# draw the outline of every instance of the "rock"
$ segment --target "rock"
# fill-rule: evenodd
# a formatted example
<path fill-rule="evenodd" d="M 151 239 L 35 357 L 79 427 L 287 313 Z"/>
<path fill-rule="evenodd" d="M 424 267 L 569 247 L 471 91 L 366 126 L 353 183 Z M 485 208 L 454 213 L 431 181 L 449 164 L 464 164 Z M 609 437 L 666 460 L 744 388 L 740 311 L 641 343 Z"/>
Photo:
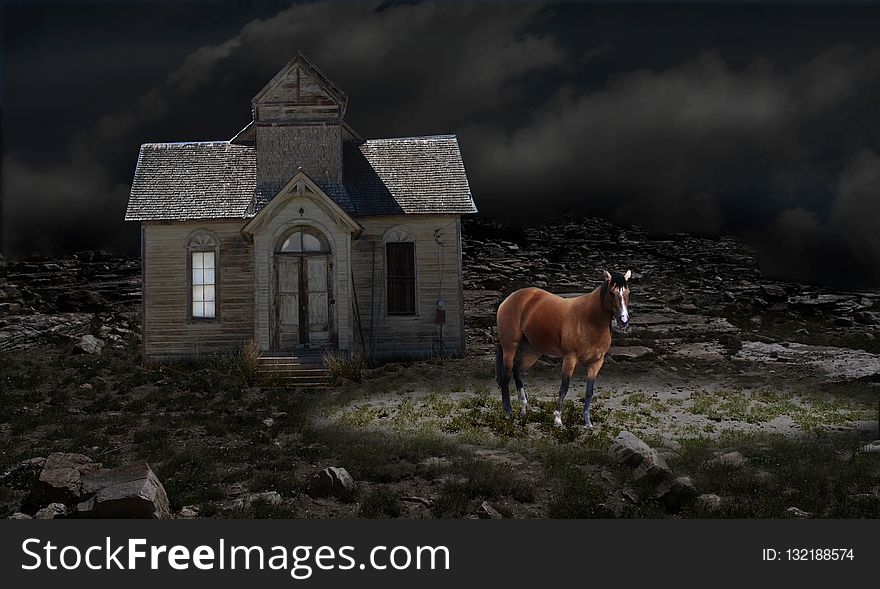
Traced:
<path fill-rule="evenodd" d="M 95 511 L 96 499 L 94 495 L 80 502 L 76 505 L 75 512 L 77 518 L 90 518 L 95 517 Z"/>
<path fill-rule="evenodd" d="M 15 512 L 6 519 L 13 520 L 29 520 L 33 519 L 31 516 L 24 513 L 19 512 Z"/>
<path fill-rule="evenodd" d="M 255 503 L 263 503 L 269 505 L 278 505 L 282 503 L 283 499 L 277 491 L 265 491 L 267 492 L 252 493 L 242 498 L 236 499 L 233 503 L 234 508 L 241 510 L 242 509 L 249 509 L 253 507 Z"/>
<path fill-rule="evenodd" d="M 624 430 L 613 440 L 610 450 L 611 457 L 619 464 L 624 464 L 637 469 L 636 478 L 641 479 L 645 477 L 652 481 L 657 482 L 671 477 L 671 471 L 661 456 L 644 442 L 628 431 Z"/>
<path fill-rule="evenodd" d="M 853 321 L 848 318 L 842 317 L 836 317 L 834 320 L 834 325 L 840 327 L 853 327 Z"/>
<path fill-rule="evenodd" d="M 83 383 L 80 387 L 81 390 L 86 391 L 90 391 L 94 388 L 92 384 L 90 383 Z"/>
<path fill-rule="evenodd" d="M 478 510 L 477 515 L 482 519 L 503 519 L 503 516 L 496 510 L 486 501 L 483 501 Z"/>
<path fill-rule="evenodd" d="M 608 351 L 606 355 L 611 357 L 615 361 L 640 359 L 654 354 L 653 349 L 643 346 L 613 346 Z"/>
<path fill-rule="evenodd" d="M 55 502 L 37 511 L 33 519 L 55 519 L 67 517 L 67 507 L 62 503 Z"/>
<path fill-rule="evenodd" d="M 880 452 L 880 440 L 876 440 L 860 448 L 860 452 L 873 453 Z"/>
<path fill-rule="evenodd" d="M 190 505 L 182 507 L 178 515 L 180 518 L 189 519 L 193 519 L 198 517 L 199 509 L 197 506 Z"/>
<path fill-rule="evenodd" d="M 782 301 L 787 299 L 787 294 L 784 288 L 777 285 L 769 284 L 761 284 L 760 289 L 767 299 L 773 301 Z"/>
<path fill-rule="evenodd" d="M 709 513 L 718 511 L 722 505 L 722 498 L 715 494 L 703 494 L 696 497 L 695 505 L 700 511 Z"/>
<path fill-rule="evenodd" d="M 356 490 L 356 483 L 346 469 L 337 467 L 327 467 L 310 478 L 308 485 L 308 495 L 315 497 L 321 497 L 329 495 L 334 495 L 338 497 L 350 497 Z"/>
<path fill-rule="evenodd" d="M 74 345 L 74 353 L 97 355 L 100 355 L 106 343 L 90 334 L 88 334 L 81 337 L 78 342 Z"/>
<path fill-rule="evenodd" d="M 738 451 L 732 451 L 717 455 L 716 457 L 707 461 L 708 466 L 723 467 L 738 468 L 746 464 L 749 461 Z"/>
<path fill-rule="evenodd" d="M 84 474 L 100 469 L 101 463 L 95 463 L 85 455 L 73 453 L 52 453 L 46 459 L 42 470 L 39 476 L 37 484 L 32 493 L 29 502 L 38 505 L 45 505 L 56 502 L 66 504 L 73 504 L 79 501 L 82 494 L 82 478 Z"/>
<path fill-rule="evenodd" d="M 856 322 L 867 325 L 877 325 L 880 321 L 880 316 L 877 312 L 868 311 L 860 310 L 862 311 L 857 311 L 852 315 Z"/>
<path fill-rule="evenodd" d="M 271 428 L 275 423 L 275 420 L 271 417 L 266 417 L 262 422 L 267 428 Z"/>
<path fill-rule="evenodd" d="M 82 512 L 85 517 L 109 518 L 165 519 L 171 516 L 167 495 L 164 487 L 147 463 L 136 463 L 115 468 L 84 473 L 82 481 L 83 496 L 95 495 L 94 513 Z"/>
<path fill-rule="evenodd" d="M 99 293 L 88 290 L 71 290 L 62 292 L 55 298 L 55 303 L 59 310 L 67 312 L 99 312 L 107 309 L 106 299 Z"/>
<path fill-rule="evenodd" d="M 655 497 L 663 503 L 667 510 L 671 513 L 677 513 L 686 505 L 694 500 L 697 495 L 696 489 L 690 477 L 682 476 L 670 481 L 664 481 L 659 484 L 656 490 Z"/>
<path fill-rule="evenodd" d="M 785 514 L 788 518 L 803 519 L 814 518 L 816 514 L 811 512 L 807 512 L 793 506 L 786 509 Z"/>

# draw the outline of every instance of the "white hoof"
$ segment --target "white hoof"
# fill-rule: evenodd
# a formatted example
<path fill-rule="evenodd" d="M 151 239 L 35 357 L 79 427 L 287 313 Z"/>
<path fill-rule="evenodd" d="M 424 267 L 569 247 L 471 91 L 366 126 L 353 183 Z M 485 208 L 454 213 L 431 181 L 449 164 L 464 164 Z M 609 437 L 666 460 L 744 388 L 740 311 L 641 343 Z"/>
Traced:
<path fill-rule="evenodd" d="M 554 411 L 554 426 L 557 427 L 562 427 L 563 425 L 560 412 L 556 411 L 555 413 Z"/>
<path fill-rule="evenodd" d="M 520 416 L 524 417 L 527 413 L 528 406 L 528 402 L 527 397 L 525 393 L 524 387 L 517 390 L 519 403 L 520 403 Z"/>

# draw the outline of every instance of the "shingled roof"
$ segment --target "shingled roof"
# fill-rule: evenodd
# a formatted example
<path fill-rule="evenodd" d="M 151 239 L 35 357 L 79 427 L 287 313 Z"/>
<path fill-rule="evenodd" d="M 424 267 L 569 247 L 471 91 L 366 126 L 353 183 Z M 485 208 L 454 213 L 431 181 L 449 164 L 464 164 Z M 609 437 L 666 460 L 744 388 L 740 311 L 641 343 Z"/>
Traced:
<path fill-rule="evenodd" d="M 402 214 L 464 214 L 476 212 L 456 137 L 452 135 L 370 140 L 344 143 L 344 186 L 321 186 L 341 207 L 354 216 Z M 256 214 L 272 196 L 256 192 L 256 147 L 223 142 L 145 144 L 141 147 L 125 219 L 133 221 L 227 218 L 248 218 Z"/>
<path fill-rule="evenodd" d="M 131 221 L 227 218 L 243 218 L 254 196 L 256 180 L 255 148 L 249 147 L 225 142 L 166 143 L 145 144 L 141 146 L 130 194 L 125 220 Z"/>

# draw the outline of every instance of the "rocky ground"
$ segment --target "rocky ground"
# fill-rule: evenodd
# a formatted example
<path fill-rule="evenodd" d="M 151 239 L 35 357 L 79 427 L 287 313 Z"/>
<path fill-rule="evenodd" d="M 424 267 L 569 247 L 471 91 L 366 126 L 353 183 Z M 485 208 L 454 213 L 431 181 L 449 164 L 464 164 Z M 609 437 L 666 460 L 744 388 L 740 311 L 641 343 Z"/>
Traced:
<path fill-rule="evenodd" d="M 106 469 L 152 468 L 168 497 L 158 512 L 174 517 L 783 517 L 876 517 L 880 510 L 880 446 L 869 444 L 877 435 L 880 334 L 880 291 L 832 291 L 813 286 L 768 280 L 760 274 L 753 252 L 736 240 L 677 235 L 656 236 L 594 220 L 561 219 L 554 223 L 520 230 L 473 219 L 464 225 L 466 325 L 469 351 L 464 358 L 387 365 L 361 371 L 361 382 L 342 379 L 329 391 L 290 391 L 257 387 L 240 358 L 210 359 L 189 365 L 142 366 L 139 362 L 139 262 L 106 252 L 87 252 L 60 259 L 0 260 L 0 506 L 9 515 L 71 516 L 91 494 L 70 495 L 68 504 L 42 501 L 45 463 L 71 452 L 78 464 L 102 463 Z M 525 417 L 503 420 L 493 375 L 494 313 L 503 296 L 522 286 L 537 286 L 572 297 L 597 287 L 603 269 L 632 270 L 631 329 L 617 334 L 600 377 L 590 432 L 578 425 L 584 375 L 577 375 L 566 405 L 563 428 L 552 428 L 552 410 L 559 384 L 559 361 L 542 359 L 526 378 L 531 410 Z"/>

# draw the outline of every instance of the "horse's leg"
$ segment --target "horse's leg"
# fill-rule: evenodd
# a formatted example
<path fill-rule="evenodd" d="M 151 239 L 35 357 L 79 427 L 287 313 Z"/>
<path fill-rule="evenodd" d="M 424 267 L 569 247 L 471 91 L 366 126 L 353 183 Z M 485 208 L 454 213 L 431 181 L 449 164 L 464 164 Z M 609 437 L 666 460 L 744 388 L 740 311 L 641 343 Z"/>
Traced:
<path fill-rule="evenodd" d="M 554 416 L 554 425 L 558 427 L 562 426 L 561 416 L 563 407 L 564 400 L 568 391 L 571 378 L 577 363 L 577 358 L 572 355 L 564 356 L 562 367 L 562 382 L 560 387 L 558 404 Z"/>
<path fill-rule="evenodd" d="M 513 369 L 516 350 L 516 345 L 511 348 L 502 346 L 501 355 L 502 353 L 502 371 L 500 375 L 499 382 L 501 388 L 503 409 L 506 416 L 510 417 L 512 411 L 510 398 L 509 385 Z"/>
<path fill-rule="evenodd" d="M 592 428 L 593 426 L 590 419 L 590 407 L 595 388 L 596 379 L 603 363 L 604 356 L 597 361 L 589 365 L 587 369 L 587 379 L 584 403 L 583 414 L 585 427 Z"/>
<path fill-rule="evenodd" d="M 540 353 L 536 351 L 527 344 L 521 346 L 519 361 L 514 363 L 513 372 L 513 376 L 517 389 L 518 398 L 520 405 L 520 415 L 524 416 L 527 414 L 528 402 L 522 379 L 522 371 L 527 370 L 535 363 L 540 356 Z"/>

